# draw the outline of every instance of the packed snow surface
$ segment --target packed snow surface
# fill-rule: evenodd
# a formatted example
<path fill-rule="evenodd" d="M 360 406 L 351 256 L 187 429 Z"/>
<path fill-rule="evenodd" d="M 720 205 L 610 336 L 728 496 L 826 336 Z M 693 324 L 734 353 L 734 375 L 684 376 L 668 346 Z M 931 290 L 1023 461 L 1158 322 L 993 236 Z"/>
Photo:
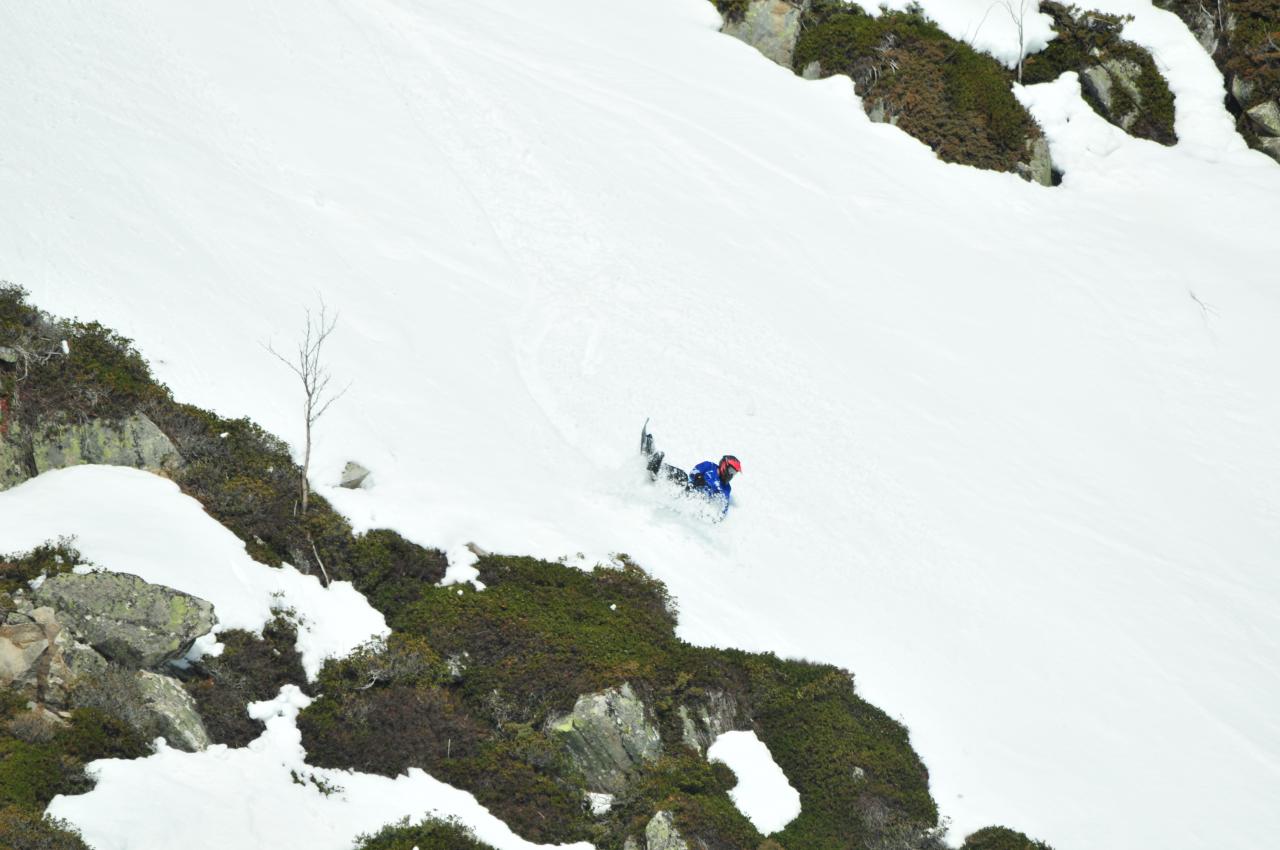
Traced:
<path fill-rule="evenodd" d="M 254 419 L 300 445 L 299 387 L 261 343 L 289 344 L 320 297 L 341 317 L 327 353 L 337 382 L 353 386 L 319 423 L 313 481 L 361 527 L 388 526 L 448 552 L 463 544 L 590 563 L 624 551 L 668 583 L 680 604 L 684 638 L 834 661 L 855 672 L 860 693 L 907 723 L 955 836 L 997 821 L 1070 849 L 1268 847 L 1280 773 L 1280 392 L 1280 296 L 1274 252 L 1280 167 L 1242 144 L 1221 106 L 1221 76 L 1172 16 L 1135 1 L 1134 37 L 1152 45 L 1177 94 L 1179 145 L 1169 149 L 1121 135 L 1091 116 L 1072 77 L 1021 92 L 1045 127 L 1066 179 L 1055 189 L 944 162 L 894 127 L 869 123 L 846 78 L 806 82 L 717 31 L 718 16 L 703 0 L 360 0 L 194 3 L 51 0 L 0 6 L 0 276 L 25 285 L 43 308 L 99 320 L 133 337 L 180 399 Z M 648 487 L 633 453 L 646 414 L 671 462 L 684 466 L 731 451 L 745 463 L 726 522 L 708 525 Z M 136 839 L 138 850 L 192 843 L 237 774 L 228 771 L 173 806 L 149 806 L 155 840 Z M 375 472 L 369 490 L 327 488 L 353 456 Z M 97 809 L 69 815 L 97 838 L 111 830 Z M 126 768 L 141 789 L 158 757 Z M 280 846 L 246 829 L 242 850 Z"/>
<path fill-rule="evenodd" d="M 220 850 L 257 847 L 349 850 L 358 834 L 376 832 L 381 826 L 408 816 L 415 821 L 425 816 L 455 817 L 473 829 L 479 839 L 500 850 L 531 850 L 542 846 L 522 840 L 471 796 L 414 769 L 396 778 L 308 767 L 296 723 L 297 713 L 311 701 L 293 685 L 285 685 L 276 699 L 250 705 L 250 715 L 266 723 L 264 734 L 244 748 L 232 749 L 219 745 L 199 754 L 164 748 L 143 760 L 100 760 L 89 768 L 99 784 L 87 795 L 54 798 L 49 813 L 82 825 L 85 840 L 97 850 L 124 850 L 175 846 L 172 818 L 156 817 L 156 812 L 170 812 L 182 823 L 180 844 L 186 850 Z M 591 850 L 588 844 L 554 845 L 575 850 Z"/>
<path fill-rule="evenodd" d="M 707 750 L 707 759 L 721 761 L 732 769 L 738 778 L 738 783 L 729 793 L 735 804 L 762 834 L 768 835 L 781 829 L 801 813 L 801 802 L 798 792 L 791 786 L 783 772 L 773 759 L 766 745 L 752 731 L 731 731 L 719 735 Z"/>
<path fill-rule="evenodd" d="M 241 540 L 210 517 L 196 500 L 182 494 L 175 484 L 152 474 L 120 467 L 87 466 L 49 472 L 0 494 L 0 552 L 23 551 L 60 536 L 74 537 L 74 544 L 92 567 L 136 575 L 151 583 L 173 587 L 213 603 L 218 630 L 236 628 L 259 632 L 278 610 L 287 611 L 298 624 L 297 647 L 308 675 L 314 678 L 326 657 L 342 657 L 362 642 L 387 633 L 386 621 L 349 582 L 338 581 L 325 588 L 316 577 L 304 575 L 288 564 L 277 570 L 250 559 Z"/>

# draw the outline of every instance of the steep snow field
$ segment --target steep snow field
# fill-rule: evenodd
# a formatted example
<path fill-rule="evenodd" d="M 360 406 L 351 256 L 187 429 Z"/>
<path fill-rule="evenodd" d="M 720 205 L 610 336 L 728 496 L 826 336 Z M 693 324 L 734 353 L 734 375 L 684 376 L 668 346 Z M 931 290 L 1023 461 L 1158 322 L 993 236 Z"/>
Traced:
<path fill-rule="evenodd" d="M 717 31 L 718 16 L 701 0 L 333 0 L 329 2 L 6 1 L 0 16 L 0 276 L 25 285 L 43 308 L 98 319 L 132 336 L 179 398 L 257 421 L 298 443 L 298 387 L 260 343 L 289 344 L 320 297 L 342 316 L 328 354 L 348 393 L 321 421 L 313 480 L 325 486 L 351 458 L 375 471 L 367 491 L 324 490 L 360 527 L 391 526 L 422 543 L 594 560 L 625 551 L 672 587 L 686 639 L 819 658 L 855 670 L 861 693 L 909 725 L 954 836 L 999 821 L 1069 849 L 1269 847 L 1280 768 L 1280 391 L 1280 292 L 1274 245 L 1280 210 L 1280 167 L 1244 147 L 1214 99 L 1216 70 L 1167 14 L 1133 3 L 1178 94 L 1180 146 L 1169 149 L 1121 135 L 1083 106 L 1074 76 L 1024 91 L 1068 174 L 1056 190 L 943 162 L 895 128 L 868 123 L 846 79 L 806 82 Z M 728 521 L 709 526 L 645 485 L 633 449 L 646 414 L 673 463 L 684 465 L 732 451 L 745 463 Z M 130 848 L 184 845 L 220 798 L 213 788 L 152 815 L 164 826 Z M 237 847 L 283 847 L 275 835 L 248 831 Z"/>

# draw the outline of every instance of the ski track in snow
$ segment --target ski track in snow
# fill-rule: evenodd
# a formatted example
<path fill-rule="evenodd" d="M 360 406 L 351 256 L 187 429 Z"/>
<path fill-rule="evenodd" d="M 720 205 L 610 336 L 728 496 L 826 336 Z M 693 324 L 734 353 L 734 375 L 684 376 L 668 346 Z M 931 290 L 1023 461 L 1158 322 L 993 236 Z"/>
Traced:
<path fill-rule="evenodd" d="M 461 556 L 463 544 L 591 564 L 623 551 L 667 582 L 680 604 L 684 638 L 836 662 L 855 672 L 860 693 L 909 725 L 954 836 L 1004 822 L 1064 849 L 1267 847 L 1280 768 L 1280 585 L 1273 566 L 1280 547 L 1280 400 L 1274 390 L 1280 303 L 1272 257 L 1280 170 L 1234 135 L 1214 66 L 1174 17 L 1137 0 L 1090 4 L 1137 16 L 1126 35 L 1153 50 L 1177 97 L 1179 145 L 1170 149 L 1124 136 L 1083 105 L 1075 75 L 1018 91 L 1045 129 L 1066 181 L 1056 190 L 936 160 L 922 143 L 865 117 L 846 78 L 806 82 L 718 32 L 715 10 L 698 0 L 374 1 L 177 4 L 54 1 L 5 7 L 0 42 L 0 108 L 15 118 L 0 143 L 0 276 L 26 286 L 44 309 L 100 320 L 132 337 L 180 399 L 253 419 L 294 442 L 300 437 L 295 386 L 259 345 L 288 339 L 321 294 L 342 318 L 330 352 L 336 380 L 354 385 L 318 426 L 314 484 L 361 528 L 384 526 Z M 714 526 L 655 496 L 631 452 L 646 414 L 670 461 L 683 467 L 731 451 L 745 462 L 729 519 Z M 988 7 L 979 0 L 934 0 L 925 6 L 953 34 L 972 32 Z M 194 813 L 154 809 L 157 848 L 188 839 Z M 374 486 L 354 492 L 326 486 L 354 456 L 375 472 Z M 1009 28 L 993 11 L 974 43 L 1007 53 Z M 84 809 L 76 821 L 97 836 L 112 828 Z M 128 766 L 128 782 L 142 782 L 161 761 Z M 123 792 L 109 779 L 86 799 Z M 244 850 L 272 846 L 246 834 Z"/>

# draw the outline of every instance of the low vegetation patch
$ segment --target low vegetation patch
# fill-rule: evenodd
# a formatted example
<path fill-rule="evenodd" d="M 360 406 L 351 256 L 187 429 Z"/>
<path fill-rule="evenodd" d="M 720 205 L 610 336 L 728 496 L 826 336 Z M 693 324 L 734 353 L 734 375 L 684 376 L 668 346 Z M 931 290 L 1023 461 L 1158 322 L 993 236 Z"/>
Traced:
<path fill-rule="evenodd" d="M 800 74 L 816 62 L 822 76 L 848 74 L 868 111 L 881 120 L 889 121 L 929 145 L 942 160 L 1002 171 L 1013 171 L 1031 160 L 1027 141 L 1042 136 L 1038 126 L 1011 92 L 1012 74 L 994 59 L 947 35 L 916 6 L 904 11 L 886 11 L 875 18 L 857 6 L 833 0 L 816 0 L 803 16 L 801 34 L 795 47 L 793 67 Z"/>
<path fill-rule="evenodd" d="M 73 539 L 64 537 L 53 541 L 49 541 L 25 553 L 6 555 L 0 555 L 0 607 L 3 607 L 3 598 L 21 590 L 25 591 L 33 580 L 42 577 L 48 578 L 58 574 L 70 571 L 72 567 L 83 562 L 81 554 L 75 547 Z"/>
<path fill-rule="evenodd" d="M 39 811 L 19 806 L 0 807 L 0 846 L 14 850 L 90 850 L 78 832 L 70 824 L 44 815 Z"/>
<path fill-rule="evenodd" d="M 1002 826 L 994 826 L 982 829 L 968 836 L 962 846 L 962 850 L 1052 850 L 1047 844 L 1032 839 L 1020 832 Z"/>
<path fill-rule="evenodd" d="M 354 850 L 494 850 L 491 846 L 479 841 L 471 830 L 455 819 L 442 819 L 428 818 L 413 824 L 406 818 L 400 822 L 386 826 L 375 834 L 359 836 Z"/>
<path fill-rule="evenodd" d="M 211 741 L 233 747 L 245 746 L 260 735 L 264 728 L 263 722 L 250 718 L 246 709 L 249 703 L 275 698 L 282 685 L 306 683 L 305 673 L 296 647 L 296 628 L 287 618 L 279 615 L 264 627 L 262 637 L 243 630 L 226 630 L 217 635 L 225 648 L 220 656 L 204 658 L 190 668 L 185 686 L 195 700 Z"/>

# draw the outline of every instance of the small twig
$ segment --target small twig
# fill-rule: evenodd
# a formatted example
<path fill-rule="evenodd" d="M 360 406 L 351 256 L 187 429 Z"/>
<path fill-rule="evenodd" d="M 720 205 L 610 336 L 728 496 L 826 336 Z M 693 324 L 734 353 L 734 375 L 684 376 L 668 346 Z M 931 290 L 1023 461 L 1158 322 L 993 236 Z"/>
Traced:
<path fill-rule="evenodd" d="M 309 533 L 308 535 L 308 541 L 310 544 L 317 563 L 321 570 L 324 581 L 324 586 L 327 587 L 330 585 L 330 581 L 323 563 L 318 553 L 317 548 Z"/>
<path fill-rule="evenodd" d="M 1217 317 L 1221 315 L 1216 308 L 1203 302 L 1193 291 L 1189 290 L 1189 294 L 1191 298 L 1201 309 L 1203 314 L 1206 318 L 1210 315 Z"/>

